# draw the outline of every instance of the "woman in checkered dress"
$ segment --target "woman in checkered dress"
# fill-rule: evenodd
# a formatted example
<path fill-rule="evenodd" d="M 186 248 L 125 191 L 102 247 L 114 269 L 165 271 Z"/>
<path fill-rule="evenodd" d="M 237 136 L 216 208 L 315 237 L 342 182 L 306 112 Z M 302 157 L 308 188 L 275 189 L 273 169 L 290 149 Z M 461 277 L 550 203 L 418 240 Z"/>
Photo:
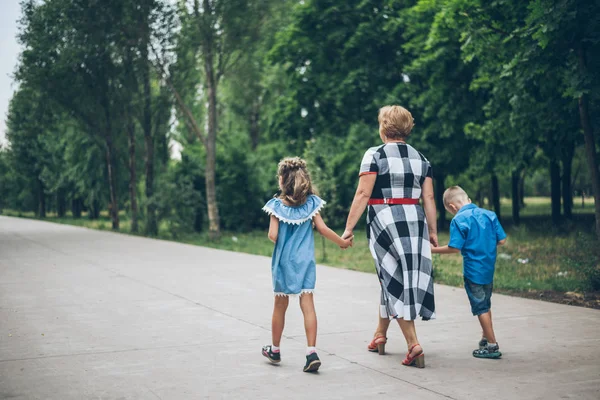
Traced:
<path fill-rule="evenodd" d="M 367 206 L 367 236 L 381 286 L 381 295 L 379 324 L 373 340 L 369 345 L 369 351 L 385 352 L 386 335 L 391 319 L 397 319 L 407 342 L 408 353 L 402 364 L 424 367 L 423 349 L 418 342 L 414 322 L 419 316 L 424 320 L 435 319 L 435 308 L 432 273 L 431 244 L 437 247 L 436 212 L 433 190 L 431 165 L 423 155 L 405 142 L 414 124 L 411 113 L 399 106 L 386 106 L 379 111 L 380 137 L 384 144 L 367 150 L 361 163 L 359 185 L 348 218 L 344 237 L 350 237 L 357 222 Z M 421 199 L 424 206 L 418 204 Z"/>

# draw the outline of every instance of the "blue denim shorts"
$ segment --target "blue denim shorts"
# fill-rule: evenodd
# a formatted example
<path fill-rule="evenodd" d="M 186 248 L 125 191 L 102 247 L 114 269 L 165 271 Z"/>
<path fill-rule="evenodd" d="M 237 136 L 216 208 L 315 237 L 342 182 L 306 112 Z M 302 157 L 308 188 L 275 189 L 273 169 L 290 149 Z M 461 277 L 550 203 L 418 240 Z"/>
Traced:
<path fill-rule="evenodd" d="M 489 284 L 478 284 L 472 282 L 466 278 L 464 278 L 464 286 L 468 296 L 471 306 L 471 310 L 474 316 L 477 316 L 489 312 L 491 308 L 491 299 L 493 287 L 493 282 Z"/>

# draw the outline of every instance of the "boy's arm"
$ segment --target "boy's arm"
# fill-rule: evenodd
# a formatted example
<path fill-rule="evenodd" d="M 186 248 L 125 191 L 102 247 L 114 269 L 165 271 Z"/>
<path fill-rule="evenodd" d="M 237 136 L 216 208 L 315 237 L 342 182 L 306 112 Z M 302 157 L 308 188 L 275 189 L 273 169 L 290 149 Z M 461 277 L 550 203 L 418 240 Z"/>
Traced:
<path fill-rule="evenodd" d="M 343 239 L 327 226 L 320 215 L 319 213 L 313 217 L 313 221 L 315 225 L 316 230 L 323 236 L 327 239 L 335 243 L 342 248 L 346 248 L 352 246 L 352 241 L 354 236 L 346 239 Z"/>
<path fill-rule="evenodd" d="M 505 244 L 507 240 L 507 236 L 504 230 L 497 217 L 494 220 L 494 229 L 495 227 L 497 245 L 501 245 L 500 246 Z"/>
<path fill-rule="evenodd" d="M 273 215 L 271 215 L 270 220 L 270 222 L 268 234 L 268 238 L 274 243 L 276 243 L 278 236 L 279 220 Z"/>
<path fill-rule="evenodd" d="M 433 247 L 431 249 L 432 253 L 437 254 L 451 254 L 460 253 L 460 250 L 446 245 L 447 246 Z"/>

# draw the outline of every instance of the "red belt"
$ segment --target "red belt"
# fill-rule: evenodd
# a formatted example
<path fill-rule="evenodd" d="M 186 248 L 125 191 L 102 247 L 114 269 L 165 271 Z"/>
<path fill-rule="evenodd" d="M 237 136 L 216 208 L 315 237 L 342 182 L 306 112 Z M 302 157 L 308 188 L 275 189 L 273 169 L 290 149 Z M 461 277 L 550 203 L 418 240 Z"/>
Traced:
<path fill-rule="evenodd" d="M 376 199 L 370 198 L 368 204 L 371 205 L 378 205 L 385 204 L 396 205 L 400 204 L 407 205 L 415 205 L 419 204 L 419 199 L 407 198 L 394 198 Z"/>

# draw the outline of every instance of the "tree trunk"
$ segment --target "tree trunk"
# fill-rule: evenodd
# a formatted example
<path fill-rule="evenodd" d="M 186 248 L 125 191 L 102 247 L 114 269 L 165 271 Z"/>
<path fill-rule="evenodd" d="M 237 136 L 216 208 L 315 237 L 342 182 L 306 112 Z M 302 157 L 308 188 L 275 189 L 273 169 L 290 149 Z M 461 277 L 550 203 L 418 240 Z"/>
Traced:
<path fill-rule="evenodd" d="M 106 161 L 107 165 L 109 189 L 110 195 L 109 214 L 111 218 L 113 230 L 119 230 L 119 216 L 118 203 L 116 179 L 116 164 L 115 160 L 114 147 L 110 133 L 105 134 L 106 154 Z"/>
<path fill-rule="evenodd" d="M 88 215 L 90 220 L 97 220 L 100 216 L 100 203 L 98 199 L 94 199 L 91 203 L 89 209 L 89 213 Z"/>
<path fill-rule="evenodd" d="M 40 218 L 45 218 L 46 216 L 46 205 L 45 190 L 43 182 L 38 178 L 37 181 L 37 195 L 38 199 L 37 216 Z"/>
<path fill-rule="evenodd" d="M 252 109 L 250 117 L 250 132 L 251 146 L 252 150 L 256 149 L 259 143 L 260 136 L 259 123 L 260 114 L 259 112 L 260 108 L 260 104 L 258 100 L 255 100 L 253 103 Z"/>
<path fill-rule="evenodd" d="M 498 178 L 496 174 L 493 174 L 491 178 L 491 190 L 492 204 L 495 212 L 499 220 L 501 217 L 501 211 L 500 200 L 499 185 Z"/>
<path fill-rule="evenodd" d="M 564 147 L 563 151 L 562 168 L 563 166 L 562 185 L 563 215 L 567 219 L 572 219 L 573 198 L 572 187 L 572 162 L 574 154 L 574 142 Z"/>
<path fill-rule="evenodd" d="M 136 151 L 135 128 L 131 107 L 129 107 L 128 117 L 128 124 L 127 131 L 128 129 L 129 159 L 129 188 L 130 202 L 131 224 L 131 232 L 136 233 L 138 232 L 138 209 L 136 187 L 137 189 L 136 164 Z"/>
<path fill-rule="evenodd" d="M 56 193 L 57 213 L 57 217 L 61 218 L 65 217 L 66 213 L 66 207 L 67 209 L 65 194 L 65 189 L 63 188 L 59 188 Z"/>
<path fill-rule="evenodd" d="M 194 227 L 194 232 L 202 232 L 204 225 L 204 214 L 205 210 L 204 205 L 199 201 L 195 208 Z M 204 180 L 199 176 L 195 176 L 193 182 L 193 187 L 195 192 L 201 193 L 203 188 Z"/>
<path fill-rule="evenodd" d="M 216 197 L 216 144 L 217 122 L 217 77 L 214 68 L 214 56 L 212 24 L 205 23 L 206 35 L 204 39 L 204 64 L 208 101 L 208 131 L 206 137 L 206 167 L 205 172 L 207 208 L 209 221 L 209 237 L 214 240 L 220 236 L 220 225 L 217 200 Z M 203 1 L 205 18 L 211 19 L 210 12 L 211 9 L 208 0 Z"/>
<path fill-rule="evenodd" d="M 560 167 L 559 163 L 555 160 L 551 160 L 549 165 L 550 169 L 551 189 L 551 206 L 552 220 L 554 225 L 556 225 L 560 222 L 561 204 L 561 184 Z"/>
<path fill-rule="evenodd" d="M 590 119 L 589 110 L 589 101 L 588 94 L 584 92 L 578 99 L 580 120 L 584 135 L 587 162 L 592 184 L 592 188 L 594 192 L 595 206 L 596 236 L 600 241 L 600 174 L 598 170 L 598 164 L 596 150 L 596 144 L 593 130 Z M 580 72 L 584 75 L 588 72 L 586 63 L 585 52 L 583 48 L 583 44 L 580 43 L 577 48 Z"/>
<path fill-rule="evenodd" d="M 209 236 L 213 239 L 220 237 L 220 225 L 216 195 L 216 107 L 216 96 L 214 88 L 209 88 L 209 111 L 208 130 L 206 148 L 206 166 L 205 175 L 206 195 L 209 224 Z"/>
<path fill-rule="evenodd" d="M 518 170 L 513 170 L 511 174 L 511 186 L 512 208 L 512 217 L 514 225 L 519 225 L 520 223 L 520 174 Z"/>
<path fill-rule="evenodd" d="M 483 191 L 480 189 L 479 188 L 476 192 L 475 197 L 477 203 L 480 207 L 483 206 L 484 202 L 484 198 Z"/>
<path fill-rule="evenodd" d="M 443 230 L 446 226 L 446 212 L 443 201 L 443 195 L 445 188 L 445 176 L 442 174 L 436 174 L 434 178 L 435 179 L 434 196 L 435 194 L 436 207 L 439 214 L 437 224 L 439 231 Z"/>
<path fill-rule="evenodd" d="M 81 218 L 82 212 L 82 200 L 79 198 L 73 198 L 72 201 L 71 209 L 73 218 L 77 218 L 75 219 Z"/>
<path fill-rule="evenodd" d="M 520 207 L 522 210 L 525 206 L 525 186 L 526 168 L 521 174 L 519 191 Z"/>
<path fill-rule="evenodd" d="M 151 91 L 149 50 L 150 30 L 148 18 L 150 10 L 144 10 L 143 39 L 140 49 L 142 61 L 142 78 L 144 102 L 143 105 L 143 119 L 142 123 L 143 127 L 145 147 L 145 186 L 147 202 L 145 231 L 147 235 L 155 236 L 158 234 L 158 230 L 155 199 L 154 198 L 154 163 L 155 159 L 154 154 L 154 140 L 152 128 Z"/>

